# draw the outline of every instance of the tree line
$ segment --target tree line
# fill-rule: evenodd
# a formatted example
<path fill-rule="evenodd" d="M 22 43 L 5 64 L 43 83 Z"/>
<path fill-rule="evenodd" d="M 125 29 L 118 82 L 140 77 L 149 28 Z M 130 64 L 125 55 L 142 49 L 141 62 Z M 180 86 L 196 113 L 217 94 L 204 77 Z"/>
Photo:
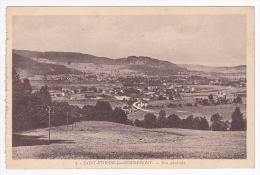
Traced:
<path fill-rule="evenodd" d="M 174 114 L 172 114 L 167 117 L 166 118 L 166 113 L 163 109 L 159 113 L 159 117 L 157 118 L 154 114 L 150 113 L 149 113 L 144 116 L 144 120 L 141 120 L 137 119 L 134 121 L 134 125 L 138 127 L 151 128 L 179 128 L 188 129 L 203 130 L 224 131 L 229 131 L 227 130 L 236 131 L 246 131 L 247 129 L 246 119 L 244 119 L 239 107 L 236 107 L 231 117 L 232 120 L 231 123 L 227 120 L 225 121 L 224 122 L 222 117 L 218 113 L 213 115 L 212 116 L 210 120 L 211 121 L 211 125 L 210 126 L 208 120 L 204 117 L 195 117 L 191 115 L 184 119 L 180 119 L 178 115 Z"/>
<path fill-rule="evenodd" d="M 47 86 L 42 86 L 38 92 L 32 93 L 32 88 L 28 79 L 27 78 L 22 81 L 14 69 L 12 75 L 13 79 L 12 80 L 12 126 L 13 132 L 28 130 L 32 129 L 48 127 L 49 119 L 48 114 L 49 116 L 49 106 L 51 109 L 51 126 L 58 126 L 72 123 L 78 120 L 81 114 L 81 109 L 77 106 L 70 105 L 66 102 L 62 102 L 52 101 L 49 91 Z"/>

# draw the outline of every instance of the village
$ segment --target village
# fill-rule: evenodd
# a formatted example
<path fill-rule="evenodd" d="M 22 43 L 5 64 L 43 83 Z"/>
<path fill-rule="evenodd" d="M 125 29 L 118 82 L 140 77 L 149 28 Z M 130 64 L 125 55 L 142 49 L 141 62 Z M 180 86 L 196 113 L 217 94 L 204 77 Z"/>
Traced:
<path fill-rule="evenodd" d="M 124 110 L 128 114 L 129 118 L 133 120 L 140 117 L 143 117 L 143 113 L 151 112 L 156 114 L 163 108 L 171 109 L 170 112 L 176 112 L 175 108 L 189 111 L 193 109 L 192 107 L 214 106 L 232 104 L 245 103 L 246 95 L 246 79 L 225 79 L 213 77 L 206 77 L 190 75 L 182 72 L 177 75 L 166 76 L 138 75 L 121 77 L 95 74 L 73 75 L 54 75 L 42 76 L 42 80 L 39 80 L 39 76 L 31 79 L 33 90 L 33 92 L 37 92 L 43 83 L 48 86 L 50 95 L 54 101 L 62 101 L 67 102 L 71 105 L 75 105 L 82 108 L 86 105 L 94 105 L 99 101 L 108 101 L 113 108 L 118 107 Z M 179 115 L 187 114 L 183 112 Z"/>

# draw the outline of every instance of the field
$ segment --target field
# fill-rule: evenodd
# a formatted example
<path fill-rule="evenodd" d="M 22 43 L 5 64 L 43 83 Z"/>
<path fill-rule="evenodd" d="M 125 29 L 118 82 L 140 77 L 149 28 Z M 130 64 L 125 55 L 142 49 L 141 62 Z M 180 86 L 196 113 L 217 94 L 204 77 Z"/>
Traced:
<path fill-rule="evenodd" d="M 158 159 L 219 159 L 246 159 L 246 132 L 226 132 L 208 131 L 190 130 L 174 128 L 148 129 L 108 122 L 92 121 L 74 123 L 74 128 L 72 131 L 72 125 L 68 126 L 70 131 L 66 132 L 67 126 L 52 127 L 51 132 L 51 143 L 47 142 L 48 128 L 34 130 L 20 133 L 15 135 L 13 145 L 13 158 L 16 159 Z"/>
<path fill-rule="evenodd" d="M 145 114 L 152 113 L 158 116 L 161 109 L 165 110 L 167 116 L 173 114 L 177 114 L 181 118 L 185 118 L 192 114 L 195 117 L 205 117 L 209 122 L 212 115 L 218 113 L 223 117 L 223 120 L 231 120 L 231 116 L 237 105 L 243 114 L 243 117 L 246 118 L 246 88 L 244 87 L 240 88 L 234 87 L 221 86 L 211 85 L 195 85 L 193 87 L 199 92 L 195 93 L 180 93 L 181 96 L 185 98 L 181 99 L 175 100 L 158 100 L 149 102 L 148 105 L 155 106 L 159 106 L 156 108 L 149 108 L 128 114 L 128 118 L 134 121 L 136 119 L 143 119 Z M 199 105 L 196 107 L 193 105 L 198 102 L 194 99 L 199 98 L 206 98 L 207 100 L 209 94 L 217 95 L 219 91 L 227 94 L 228 100 L 234 94 L 240 93 L 245 94 L 242 98 L 242 104 L 229 104 L 213 105 L 207 106 Z M 170 103 L 175 104 L 181 104 L 183 107 L 171 108 L 167 107 Z M 187 107 L 187 103 L 192 103 L 193 107 Z M 216 96 L 212 97 L 216 100 Z"/>
<path fill-rule="evenodd" d="M 124 86 L 120 83 L 106 83 L 102 82 L 98 83 L 76 82 L 62 82 L 51 80 L 30 80 L 30 84 L 39 88 L 46 85 L 49 86 L 53 86 L 70 87 L 80 87 L 82 86 L 91 87 L 93 86 L 101 88 L 112 87 L 120 87 Z"/>
<path fill-rule="evenodd" d="M 112 99 L 94 100 L 96 99 L 88 99 L 86 100 L 67 100 L 67 102 L 71 105 L 75 105 L 81 107 L 79 108 L 83 108 L 84 105 L 96 105 L 97 101 L 108 101 L 113 109 L 115 109 L 117 107 L 122 107 L 127 103 L 118 100 Z"/>

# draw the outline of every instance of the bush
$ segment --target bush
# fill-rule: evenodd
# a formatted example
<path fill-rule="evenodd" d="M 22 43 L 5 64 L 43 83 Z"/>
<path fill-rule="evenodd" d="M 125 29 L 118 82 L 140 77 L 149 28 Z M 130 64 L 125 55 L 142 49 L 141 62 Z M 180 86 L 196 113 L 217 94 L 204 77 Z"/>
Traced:
<path fill-rule="evenodd" d="M 188 107 L 192 107 L 192 103 L 188 103 L 186 104 Z"/>
<path fill-rule="evenodd" d="M 176 108 L 177 106 L 177 104 L 173 104 L 171 103 L 166 107 L 171 108 Z"/>
<path fill-rule="evenodd" d="M 124 124 L 129 125 L 133 126 L 134 124 L 132 121 L 132 120 L 127 119 L 127 122 Z"/>
<path fill-rule="evenodd" d="M 160 95 L 158 99 L 159 100 L 166 100 L 165 96 L 164 98 L 163 95 Z"/>
<path fill-rule="evenodd" d="M 144 120 L 141 120 L 141 121 L 137 119 L 134 121 L 134 125 L 137 127 L 145 127 Z"/>
<path fill-rule="evenodd" d="M 237 97 L 233 99 L 233 103 L 242 103 L 242 98 L 239 96 L 237 96 Z"/>
<path fill-rule="evenodd" d="M 208 97 L 209 101 L 212 101 L 213 99 L 213 95 L 211 94 L 210 93 Z"/>

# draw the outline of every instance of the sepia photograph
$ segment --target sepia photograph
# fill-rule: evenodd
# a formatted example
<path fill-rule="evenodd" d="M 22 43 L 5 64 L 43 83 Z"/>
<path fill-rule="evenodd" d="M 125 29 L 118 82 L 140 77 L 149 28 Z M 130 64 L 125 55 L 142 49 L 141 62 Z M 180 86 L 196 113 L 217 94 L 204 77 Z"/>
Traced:
<path fill-rule="evenodd" d="M 7 85 L 7 113 L 6 117 L 7 131 L 6 145 L 7 155 L 7 167 L 18 168 L 143 168 L 254 168 L 254 58 L 254 7 L 249 7 L 7 7 L 7 75 L 10 75 Z"/>

